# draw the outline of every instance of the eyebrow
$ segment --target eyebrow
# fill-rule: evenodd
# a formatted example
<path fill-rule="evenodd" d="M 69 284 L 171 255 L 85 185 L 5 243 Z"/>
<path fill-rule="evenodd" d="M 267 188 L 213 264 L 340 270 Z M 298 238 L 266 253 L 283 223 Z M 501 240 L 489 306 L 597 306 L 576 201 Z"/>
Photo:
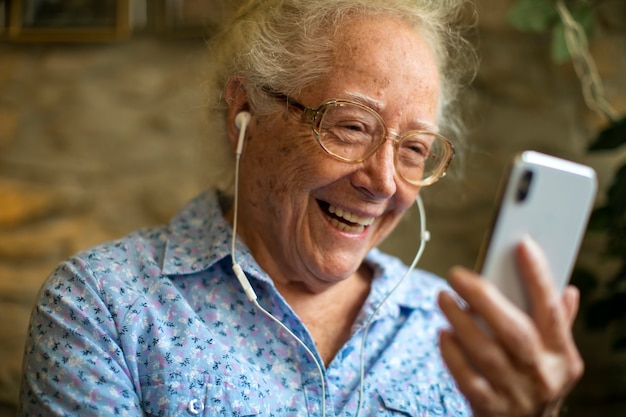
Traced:
<path fill-rule="evenodd" d="M 358 102 L 365 105 L 369 107 L 375 111 L 380 114 L 384 110 L 384 105 L 380 102 L 369 97 L 358 93 L 344 93 L 341 98 Z M 435 133 L 439 133 L 440 128 L 436 125 L 426 121 L 422 120 L 414 120 L 410 122 L 412 126 L 416 126 L 408 130 L 423 130 Z"/>
<path fill-rule="evenodd" d="M 417 126 L 418 124 L 418 129 L 416 130 L 423 130 L 435 133 L 439 133 L 440 128 L 436 125 L 422 120 L 418 120 L 414 122 Z"/>
<path fill-rule="evenodd" d="M 377 112 L 379 116 L 384 106 L 382 103 L 367 96 L 357 93 L 352 93 L 349 92 L 342 94 L 342 97 L 336 97 L 336 99 L 348 100 L 357 102 L 366 106 Z M 288 95 L 274 90 L 268 87 L 264 86 L 261 88 L 265 93 L 278 100 L 285 101 L 288 106 L 292 106 L 304 111 L 307 109 L 311 109 Z M 408 130 L 422 130 L 435 133 L 439 133 L 439 127 L 429 122 L 421 120 L 415 120 L 410 123 L 415 127 Z"/>
<path fill-rule="evenodd" d="M 380 102 L 369 97 L 358 93 L 346 93 L 341 96 L 336 98 L 338 98 L 350 100 L 358 102 L 369 107 L 379 113 L 384 109 L 384 105 Z"/>

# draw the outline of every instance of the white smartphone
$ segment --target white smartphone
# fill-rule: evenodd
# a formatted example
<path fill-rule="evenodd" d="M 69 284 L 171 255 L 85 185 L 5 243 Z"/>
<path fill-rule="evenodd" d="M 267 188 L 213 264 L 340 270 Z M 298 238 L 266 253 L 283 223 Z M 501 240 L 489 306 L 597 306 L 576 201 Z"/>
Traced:
<path fill-rule="evenodd" d="M 502 184 L 499 195 L 499 206 L 494 217 L 492 226 L 482 246 L 476 268 L 484 278 L 490 280 L 515 304 L 526 311 L 529 309 L 525 287 L 518 273 L 513 249 L 526 235 L 534 239 L 545 252 L 555 285 L 562 290 L 568 282 L 576 260 L 594 203 L 597 187 L 596 175 L 593 169 L 587 166 L 533 151 L 525 151 L 514 158 L 509 173 Z"/>

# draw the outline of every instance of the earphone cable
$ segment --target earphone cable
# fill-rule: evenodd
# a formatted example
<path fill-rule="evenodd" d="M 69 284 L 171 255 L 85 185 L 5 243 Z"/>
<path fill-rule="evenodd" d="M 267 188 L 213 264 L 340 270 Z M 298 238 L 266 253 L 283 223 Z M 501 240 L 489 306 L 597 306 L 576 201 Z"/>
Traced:
<path fill-rule="evenodd" d="M 363 333 L 361 338 L 360 357 L 360 375 L 358 401 L 355 417 L 359 416 L 363 403 L 365 372 L 365 344 L 367 335 L 374 318 L 384 304 L 396 290 L 405 279 L 414 269 L 421 257 L 425 248 L 426 243 L 430 238 L 430 234 L 426 227 L 426 219 L 424 205 L 419 193 L 415 201 L 419 211 L 420 227 L 420 244 L 411 264 L 407 270 L 400 279 L 392 288 L 378 305 L 369 317 L 363 329 Z"/>
<path fill-rule="evenodd" d="M 231 244 L 231 257 L 233 270 L 240 282 L 244 291 L 249 299 L 254 305 L 259 310 L 283 329 L 304 348 L 307 353 L 313 360 L 319 372 L 321 389 L 322 405 L 322 417 L 326 417 L 326 398 L 324 373 L 320 364 L 315 355 L 298 336 L 293 333 L 289 328 L 278 319 L 259 304 L 256 296 L 244 272 L 237 262 L 235 252 L 235 245 L 238 221 L 238 205 L 239 171 L 240 154 L 236 153 L 235 184 L 233 206 L 233 222 Z"/>

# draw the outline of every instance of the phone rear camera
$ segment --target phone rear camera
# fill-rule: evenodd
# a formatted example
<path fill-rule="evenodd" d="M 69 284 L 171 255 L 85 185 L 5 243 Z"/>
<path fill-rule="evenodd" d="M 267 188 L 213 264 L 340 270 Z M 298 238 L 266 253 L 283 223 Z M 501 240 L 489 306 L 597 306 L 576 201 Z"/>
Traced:
<path fill-rule="evenodd" d="M 519 182 L 516 195 L 516 201 L 521 202 L 525 201 L 529 193 L 530 188 L 534 173 L 530 170 L 526 170 L 522 175 Z"/>

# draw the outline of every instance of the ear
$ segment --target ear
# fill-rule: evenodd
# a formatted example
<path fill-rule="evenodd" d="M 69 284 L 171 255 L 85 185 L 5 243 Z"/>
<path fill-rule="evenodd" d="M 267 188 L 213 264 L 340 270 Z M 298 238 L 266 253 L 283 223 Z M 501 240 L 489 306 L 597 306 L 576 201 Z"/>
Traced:
<path fill-rule="evenodd" d="M 233 152 L 236 150 L 239 132 L 239 130 L 236 125 L 235 119 L 238 114 L 243 111 L 247 111 L 250 112 L 250 105 L 245 85 L 242 78 L 236 77 L 229 80 L 226 85 L 225 92 L 225 99 L 228 106 L 227 115 L 227 135 Z"/>

